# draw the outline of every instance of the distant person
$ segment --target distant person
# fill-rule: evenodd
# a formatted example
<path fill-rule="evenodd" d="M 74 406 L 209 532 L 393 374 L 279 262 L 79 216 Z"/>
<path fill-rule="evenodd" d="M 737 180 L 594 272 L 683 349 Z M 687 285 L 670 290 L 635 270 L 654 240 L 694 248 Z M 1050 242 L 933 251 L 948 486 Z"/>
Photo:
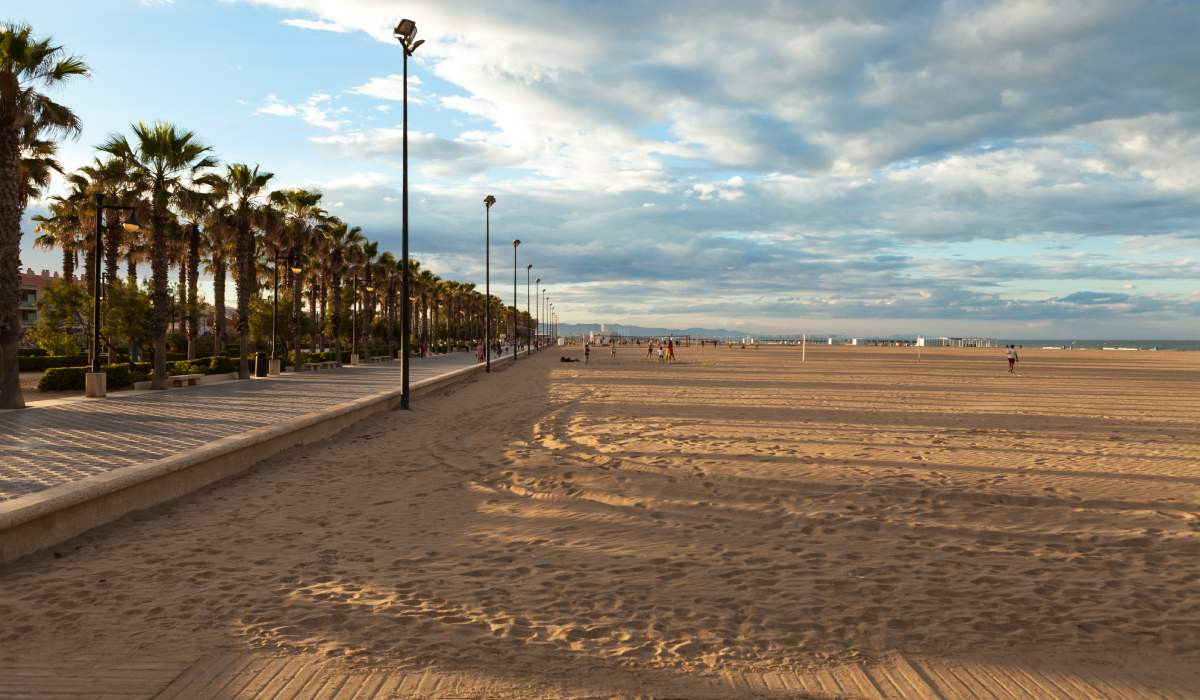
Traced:
<path fill-rule="evenodd" d="M 584 361 L 586 365 L 590 356 L 590 343 L 585 340 L 583 349 L 584 351 Z"/>
<path fill-rule="evenodd" d="M 657 344 L 657 358 L 660 363 L 664 361 L 664 348 L 663 344 L 660 340 Z"/>
<path fill-rule="evenodd" d="M 647 358 L 652 360 L 654 352 L 654 345 L 653 341 L 648 341 L 647 352 Z"/>
<path fill-rule="evenodd" d="M 1015 346 L 1011 344 L 1007 346 L 1006 357 L 1008 365 L 1008 371 L 1011 375 L 1015 373 L 1015 365 L 1019 358 Z"/>
<path fill-rule="evenodd" d="M 672 340 L 668 340 L 667 347 L 667 362 L 674 362 L 674 344 Z"/>
<path fill-rule="evenodd" d="M 484 347 L 482 343 L 478 343 L 475 349 L 475 354 L 477 362 L 484 362 Z"/>
<path fill-rule="evenodd" d="M 616 350 L 616 344 L 611 342 L 610 347 L 610 357 L 614 359 L 615 359 L 617 353 Z"/>

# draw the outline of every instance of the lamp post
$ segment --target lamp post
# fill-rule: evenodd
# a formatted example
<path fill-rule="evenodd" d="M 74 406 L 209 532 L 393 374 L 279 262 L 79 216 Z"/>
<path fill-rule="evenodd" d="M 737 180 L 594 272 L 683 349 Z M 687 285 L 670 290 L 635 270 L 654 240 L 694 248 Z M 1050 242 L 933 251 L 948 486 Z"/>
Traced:
<path fill-rule="evenodd" d="M 518 334 L 517 313 L 517 306 L 518 302 L 517 293 L 517 249 L 522 242 L 518 239 L 514 239 L 512 243 L 514 252 L 514 300 L 512 318 L 512 336 L 511 340 L 513 349 L 514 361 L 517 355 L 517 338 Z"/>
<path fill-rule="evenodd" d="M 352 307 L 351 311 L 352 321 L 352 338 L 350 358 L 350 365 L 358 365 L 357 338 L 357 331 L 358 293 L 357 291 L 358 277 L 357 271 L 352 280 Z"/>
<path fill-rule="evenodd" d="M 100 337 L 102 278 L 101 266 L 102 248 L 102 223 L 104 210 L 119 211 L 123 210 L 131 212 L 127 219 L 122 225 L 126 231 L 133 232 L 140 230 L 136 215 L 136 208 L 132 206 L 114 205 L 104 205 L 104 193 L 97 193 L 95 197 L 96 217 L 93 258 L 93 315 L 91 371 L 85 375 L 85 397 L 101 398 L 106 396 L 106 374 L 101 370 L 100 355 Z"/>
<path fill-rule="evenodd" d="M 268 374 L 273 376 L 281 374 L 281 361 L 276 357 L 277 347 L 277 342 L 276 338 L 277 326 L 279 279 L 278 270 L 279 262 L 286 257 L 290 271 L 294 274 L 300 274 L 301 268 L 295 263 L 293 253 L 289 252 L 286 256 L 282 256 L 276 249 L 273 268 L 273 305 L 271 331 L 271 351 L 268 368 Z M 293 295 L 297 290 L 293 289 Z"/>
<path fill-rule="evenodd" d="M 363 355 L 369 355 L 369 341 L 371 333 L 371 328 L 364 328 L 362 343 Z M 373 295 L 376 287 L 370 282 L 364 285 L 364 290 L 368 296 L 369 295 Z M 373 313 L 375 301 L 373 296 L 370 296 L 370 307 Z"/>
<path fill-rule="evenodd" d="M 549 344 L 548 325 L 548 317 L 545 312 L 547 299 L 546 295 L 548 290 L 544 288 L 542 290 L 542 295 L 539 313 L 539 320 L 546 320 L 547 322 L 543 328 L 547 330 L 547 345 Z"/>
<path fill-rule="evenodd" d="M 484 345 L 486 362 L 485 371 L 490 373 L 490 357 L 491 353 L 490 340 L 491 327 L 490 300 L 490 208 L 496 203 L 496 199 L 493 195 L 489 195 L 484 198 L 485 210 L 485 322 Z"/>
<path fill-rule="evenodd" d="M 527 356 L 531 356 L 532 352 L 532 310 L 530 304 L 530 276 L 533 265 L 528 263 L 527 268 L 527 317 Z"/>
<path fill-rule="evenodd" d="M 402 294 L 405 301 L 410 295 L 408 198 L 407 79 L 407 60 L 425 40 L 415 40 L 417 29 L 414 20 L 402 19 L 395 28 L 394 35 L 401 44 L 403 51 L 403 114 L 402 159 Z M 401 341 L 402 381 L 401 409 L 409 409 L 410 389 L 409 362 L 410 310 L 407 300 L 402 310 L 402 336 Z"/>
<path fill-rule="evenodd" d="M 540 283 L 541 282 L 540 277 L 535 279 L 534 296 L 539 299 L 539 306 L 538 313 L 535 320 L 534 326 L 537 326 L 538 333 L 534 334 L 535 341 L 540 333 L 540 320 L 542 319 L 540 305 L 541 298 Z"/>

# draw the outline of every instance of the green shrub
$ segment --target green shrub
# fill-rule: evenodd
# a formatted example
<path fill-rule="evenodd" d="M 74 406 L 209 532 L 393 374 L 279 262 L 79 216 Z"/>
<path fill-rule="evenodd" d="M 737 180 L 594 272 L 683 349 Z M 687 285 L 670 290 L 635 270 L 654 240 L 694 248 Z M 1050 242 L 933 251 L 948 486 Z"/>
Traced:
<path fill-rule="evenodd" d="M 77 354 L 73 355 L 18 356 L 19 371 L 24 372 L 44 371 L 51 368 L 68 367 L 76 367 L 86 364 L 89 360 L 89 356 L 85 354 Z"/>
<path fill-rule="evenodd" d="M 39 391 L 67 391 L 74 390 L 83 391 L 85 387 L 85 375 L 91 370 L 90 366 L 80 366 L 78 367 L 55 367 L 47 369 L 39 381 L 38 387 Z M 101 367 L 106 374 L 107 389 L 114 390 L 133 385 L 133 373 L 128 364 L 108 364 Z"/>
<path fill-rule="evenodd" d="M 173 376 L 191 374 L 204 374 L 202 366 L 193 361 L 182 360 L 167 364 L 167 376 Z"/>
<path fill-rule="evenodd" d="M 223 374 L 231 373 L 237 371 L 237 363 L 234 359 L 224 356 L 218 355 L 211 358 L 204 372 L 206 375 Z"/>

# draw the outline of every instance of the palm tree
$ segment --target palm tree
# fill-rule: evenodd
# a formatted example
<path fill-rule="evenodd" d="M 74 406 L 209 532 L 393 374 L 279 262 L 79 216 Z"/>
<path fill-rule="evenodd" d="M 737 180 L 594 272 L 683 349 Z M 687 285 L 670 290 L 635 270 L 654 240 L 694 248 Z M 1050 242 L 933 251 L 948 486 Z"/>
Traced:
<path fill-rule="evenodd" d="M 271 205 L 281 210 L 286 217 L 279 228 L 276 237 L 277 251 L 287 251 L 288 259 L 293 261 L 301 272 L 288 271 L 289 286 L 292 292 L 292 310 L 289 329 L 294 353 L 295 366 L 299 367 L 303 361 L 300 341 L 302 314 L 302 301 L 301 288 L 304 276 L 311 276 L 303 267 L 302 262 L 315 242 L 317 226 L 326 213 L 318 205 L 322 197 L 320 192 L 302 189 L 292 189 L 272 192 L 269 198 Z"/>
<path fill-rule="evenodd" d="M 256 258 L 256 239 L 253 225 L 257 199 L 273 177 L 272 173 L 261 171 L 257 165 L 252 169 L 243 162 L 227 165 L 225 178 L 232 201 L 233 222 L 237 230 L 235 252 L 238 319 L 237 324 L 240 345 L 239 378 L 249 379 L 248 353 L 249 349 L 249 302 L 251 295 L 257 291 Z"/>
<path fill-rule="evenodd" d="M 79 240 L 79 219 L 74 207 L 60 197 L 54 197 L 49 205 L 49 216 L 36 215 L 31 218 L 36 223 L 35 230 L 39 235 L 34 239 L 34 246 L 40 249 L 50 250 L 56 248 L 60 249 L 63 255 L 62 266 L 62 277 L 69 281 L 73 279 L 78 254 Z"/>
<path fill-rule="evenodd" d="M 151 196 L 150 256 L 152 277 L 152 299 L 151 329 L 154 339 L 154 373 L 152 387 L 158 389 L 166 388 L 166 331 L 170 320 L 171 308 L 168 285 L 169 208 L 185 183 L 185 177 L 194 178 L 199 171 L 215 165 L 216 161 L 207 155 L 211 148 L 197 141 L 193 132 L 181 130 L 171 123 L 157 122 L 151 126 L 141 123 L 132 126 L 137 145 L 131 143 L 124 135 L 114 134 L 100 149 L 128 162 L 132 179 Z"/>
<path fill-rule="evenodd" d="M 0 24 L 0 261 L 5 261 L 0 267 L 0 408 L 23 408 L 17 350 L 21 332 L 19 315 L 21 220 L 29 199 L 43 188 L 56 164 L 46 135 L 70 135 L 79 133 L 79 119 L 69 108 L 52 100 L 37 89 L 54 87 L 72 77 L 88 75 L 88 68 L 79 58 L 64 56 L 62 48 L 51 43 L 51 39 L 34 39 L 29 25 Z"/>

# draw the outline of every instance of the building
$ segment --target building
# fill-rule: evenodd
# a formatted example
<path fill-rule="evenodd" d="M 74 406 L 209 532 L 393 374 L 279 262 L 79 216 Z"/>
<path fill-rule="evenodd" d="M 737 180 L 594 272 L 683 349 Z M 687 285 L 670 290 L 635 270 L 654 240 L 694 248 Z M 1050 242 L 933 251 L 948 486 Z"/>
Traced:
<path fill-rule="evenodd" d="M 970 347 L 989 348 L 997 346 L 997 342 L 994 338 L 972 337 L 945 337 L 935 338 L 917 337 L 916 346 L 925 347 L 956 347 L 963 348 Z"/>
<path fill-rule="evenodd" d="M 52 274 L 47 270 L 42 270 L 40 274 L 36 274 L 32 268 L 28 268 L 21 273 L 20 284 L 19 319 L 22 331 L 21 341 L 19 347 L 24 348 L 33 347 L 24 340 L 24 330 L 36 326 L 38 320 L 37 311 L 37 302 L 52 283 L 63 278 L 58 272 Z"/>

